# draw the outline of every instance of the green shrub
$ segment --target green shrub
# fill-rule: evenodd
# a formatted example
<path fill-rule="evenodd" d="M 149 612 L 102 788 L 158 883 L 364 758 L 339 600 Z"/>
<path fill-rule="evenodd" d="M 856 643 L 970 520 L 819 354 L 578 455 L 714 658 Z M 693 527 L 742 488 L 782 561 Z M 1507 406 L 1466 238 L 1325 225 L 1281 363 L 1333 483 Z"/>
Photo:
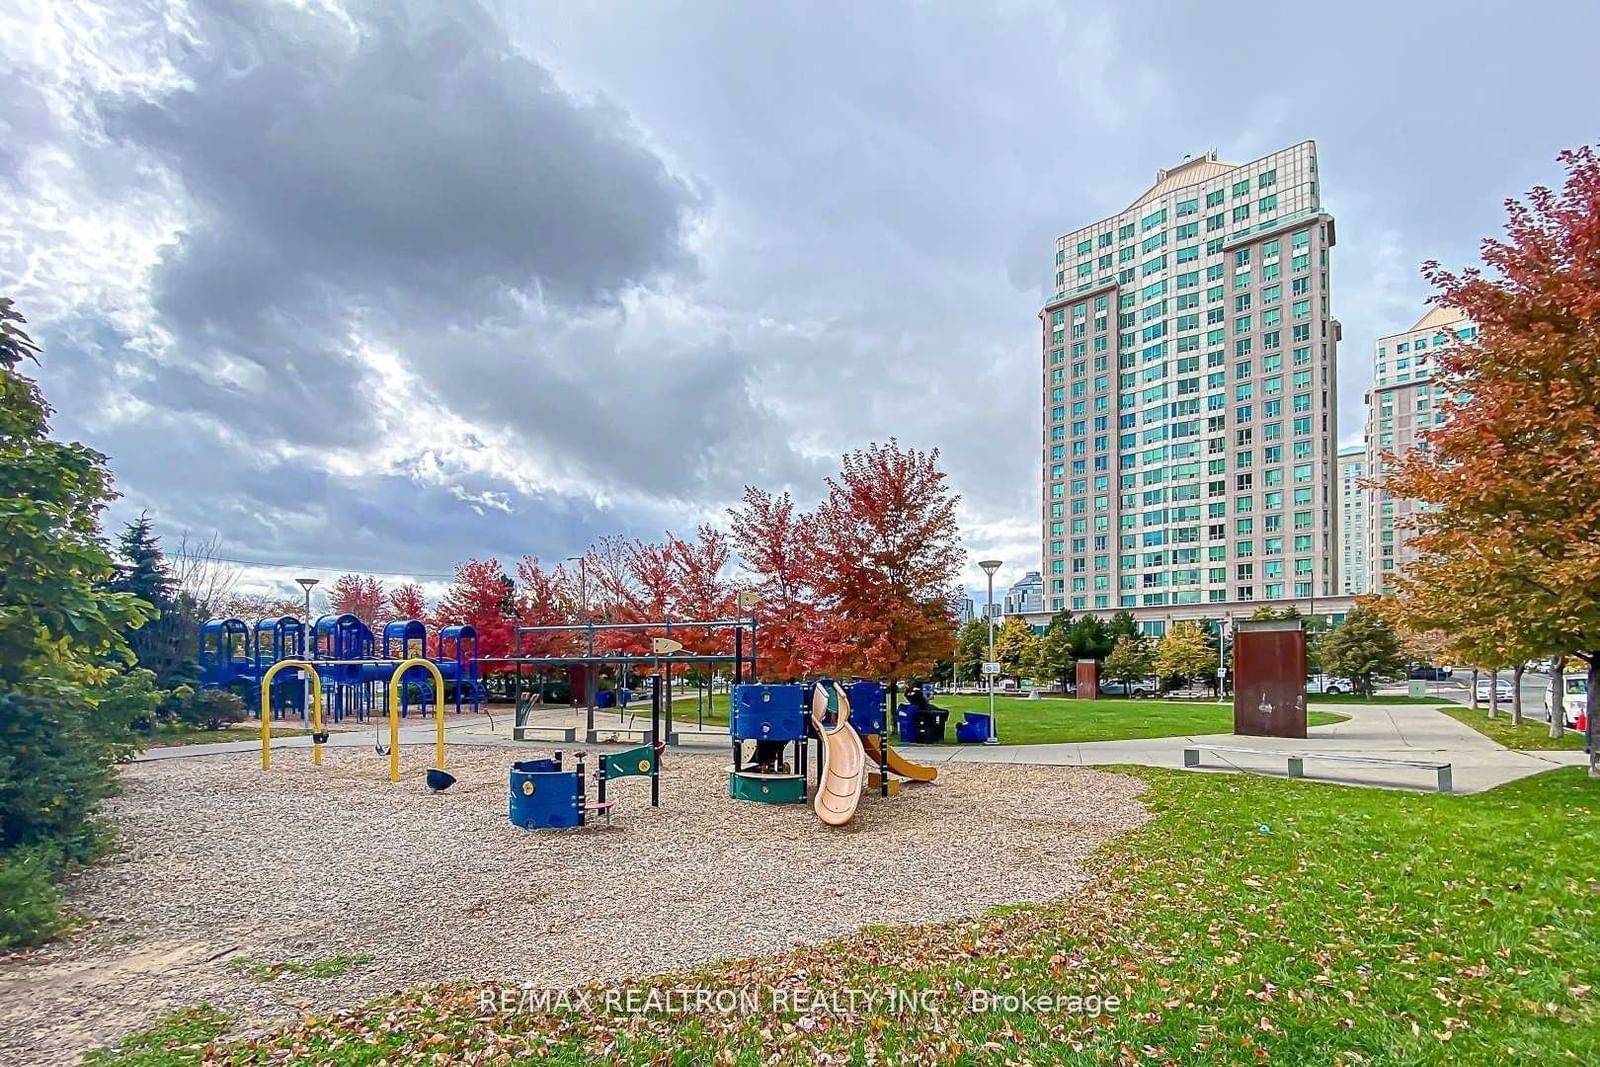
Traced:
<path fill-rule="evenodd" d="M 53 879 L 53 865 L 48 853 L 43 850 L 29 848 L 0 853 L 0 950 L 8 951 L 35 946 L 49 939 L 66 926 L 61 894 Z"/>
<path fill-rule="evenodd" d="M 228 724 L 243 721 L 247 716 L 244 704 L 237 694 L 221 689 L 204 689 L 195 692 L 179 707 L 178 720 L 188 725 L 213 730 L 219 729 Z"/>

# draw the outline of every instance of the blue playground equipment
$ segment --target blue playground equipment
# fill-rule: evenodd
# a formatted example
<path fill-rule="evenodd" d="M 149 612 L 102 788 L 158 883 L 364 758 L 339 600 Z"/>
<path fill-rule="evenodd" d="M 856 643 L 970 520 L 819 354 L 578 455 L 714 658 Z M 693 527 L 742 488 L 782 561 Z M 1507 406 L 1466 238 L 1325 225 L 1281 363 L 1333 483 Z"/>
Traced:
<path fill-rule="evenodd" d="M 603 815 L 608 823 L 614 802 L 607 798 L 607 782 L 623 777 L 646 776 L 652 778 L 652 806 L 659 806 L 658 790 L 661 744 L 647 744 L 615 753 L 601 755 L 595 772 L 596 801 L 589 803 L 586 792 L 586 753 L 577 753 L 576 769 L 567 769 L 563 763 L 563 752 L 556 751 L 553 758 L 537 758 L 513 763 L 509 777 L 509 818 L 513 824 L 524 829 L 564 829 L 584 826 L 591 815 Z"/>
<path fill-rule="evenodd" d="M 471 624 L 455 624 L 443 627 L 439 632 L 438 651 L 435 661 L 444 679 L 453 688 L 456 712 L 461 712 L 464 691 L 474 710 L 482 703 L 487 703 L 487 692 L 479 674 L 478 633 Z"/>
<path fill-rule="evenodd" d="M 209 620 L 201 625 L 198 657 L 202 687 L 225 687 L 236 682 L 253 683 L 257 677 L 257 664 L 249 627 L 242 619 L 230 618 Z"/>
<path fill-rule="evenodd" d="M 562 751 L 557 750 L 552 758 L 538 758 L 514 762 L 509 774 L 509 821 L 523 829 L 581 828 L 592 814 L 604 815 L 609 824 L 612 802 L 607 795 L 607 782 L 624 777 L 649 777 L 651 782 L 651 807 L 660 807 L 660 758 L 666 744 L 658 741 L 613 753 L 601 754 L 595 771 L 596 801 L 589 804 L 586 795 L 586 754 L 578 752 L 575 771 L 564 767 Z M 652 736 L 659 736 L 662 699 L 660 676 L 652 679 Z"/>
<path fill-rule="evenodd" d="M 285 659 L 302 659 L 305 654 L 305 626 L 296 616 L 285 615 L 277 618 L 262 618 L 256 622 L 253 633 L 254 641 L 255 678 L 260 679 L 272 664 Z M 305 683 L 302 671 L 287 669 L 278 673 L 273 679 L 271 707 L 272 718 L 279 719 L 290 713 L 304 715 Z M 259 704 L 259 694 L 253 686 L 247 706 Z"/>
<path fill-rule="evenodd" d="M 238 618 L 212 619 L 200 625 L 199 660 L 202 688 L 236 688 L 249 709 L 260 715 L 258 680 L 278 661 L 303 658 L 314 664 L 322 686 L 325 716 L 335 723 L 352 714 L 361 722 L 372 712 L 382 716 L 387 705 L 387 688 L 395 667 L 404 658 L 427 658 L 428 632 L 422 621 L 406 620 L 384 624 L 381 646 L 371 627 L 353 614 L 328 614 L 308 626 L 292 615 L 257 620 L 253 628 Z M 446 626 L 441 632 L 436 663 L 447 686 L 454 689 L 456 712 L 469 700 L 474 711 L 487 701 L 487 692 L 479 676 L 477 631 L 470 624 Z M 286 669 L 275 675 L 270 716 L 306 715 L 303 671 Z M 415 667 L 402 677 L 402 716 L 417 703 L 406 700 L 414 691 L 421 694 L 420 709 L 426 712 L 433 699 L 432 679 L 425 667 Z"/>
<path fill-rule="evenodd" d="M 806 801 L 806 724 L 805 705 L 806 687 L 796 684 L 739 684 L 731 689 L 730 733 L 734 756 L 729 776 L 729 797 L 763 803 L 797 803 Z M 744 741 L 755 741 L 754 761 L 746 765 L 744 758 Z M 785 760 L 786 751 L 791 743 L 794 747 L 792 762 Z"/>

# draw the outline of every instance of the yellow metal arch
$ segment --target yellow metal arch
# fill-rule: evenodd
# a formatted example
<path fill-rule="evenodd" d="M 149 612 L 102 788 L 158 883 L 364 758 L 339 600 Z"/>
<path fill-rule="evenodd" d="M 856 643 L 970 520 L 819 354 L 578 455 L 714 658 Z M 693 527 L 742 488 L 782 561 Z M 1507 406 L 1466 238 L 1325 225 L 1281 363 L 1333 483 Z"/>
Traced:
<path fill-rule="evenodd" d="M 272 680 L 281 670 L 298 668 L 305 671 L 311 682 L 311 718 L 313 738 L 313 764 L 320 766 L 322 762 L 322 745 L 319 739 L 322 733 L 322 694 L 319 674 L 310 662 L 292 659 L 279 661 L 273 665 L 263 674 L 260 685 L 261 734 L 261 762 L 263 770 L 270 769 L 271 712 L 270 691 Z"/>
<path fill-rule="evenodd" d="M 436 768 L 443 769 L 445 765 L 444 685 L 442 675 L 435 663 L 427 658 L 412 658 L 400 662 L 392 672 L 388 685 L 389 707 L 389 738 L 390 782 L 399 782 L 399 718 L 402 677 L 406 671 L 414 667 L 424 667 L 431 674 L 435 689 L 436 749 Z"/>

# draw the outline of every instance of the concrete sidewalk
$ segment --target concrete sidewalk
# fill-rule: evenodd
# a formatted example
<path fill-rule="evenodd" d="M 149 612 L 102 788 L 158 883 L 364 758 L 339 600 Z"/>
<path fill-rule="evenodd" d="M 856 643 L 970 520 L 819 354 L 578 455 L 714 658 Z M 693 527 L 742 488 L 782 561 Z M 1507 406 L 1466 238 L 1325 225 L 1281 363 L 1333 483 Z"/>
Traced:
<path fill-rule="evenodd" d="M 1585 764 L 1588 756 L 1578 751 L 1514 752 L 1425 705 L 1370 705 L 1340 704 L 1336 710 L 1351 717 L 1343 722 L 1309 728 L 1307 740 L 1243 737 L 1230 734 L 1023 746 L 900 746 L 905 758 L 928 763 L 955 762 L 1016 763 L 1094 766 L 1129 764 L 1182 768 L 1184 748 L 1196 743 L 1236 746 L 1267 751 L 1359 755 L 1452 764 L 1455 792 L 1479 792 L 1553 767 Z M 1304 767 L 1308 779 L 1364 785 L 1431 790 L 1437 786 L 1433 770 L 1317 762 L 1308 758 Z M 1287 776 L 1285 757 L 1232 753 L 1204 753 L 1204 769 Z M 1004 719 L 998 725 L 1004 736 Z"/>
<path fill-rule="evenodd" d="M 1100 766 L 1123 764 L 1183 768 L 1183 748 L 1196 743 L 1227 745 L 1270 751 L 1362 755 L 1385 758 L 1452 763 L 1455 792 L 1478 792 L 1554 767 L 1586 764 L 1587 756 L 1580 751 L 1514 752 L 1426 705 L 1323 705 L 1349 717 L 1345 722 L 1309 728 L 1306 740 L 1244 737 L 1220 734 L 1094 742 L 1026 745 L 895 746 L 907 759 L 928 764 L 956 763 Z M 1308 759 L 1304 767 L 1308 780 L 1430 791 L 1437 786 L 1433 770 L 1321 762 Z M 481 720 L 447 723 L 447 745 L 607 750 L 631 747 L 627 744 L 593 745 L 512 741 L 512 715 L 495 716 L 493 727 Z M 1202 770 L 1287 776 L 1286 760 L 1280 756 L 1206 752 Z M 259 752 L 259 740 L 151 749 L 137 758 L 151 760 Z M 690 739 L 673 750 L 719 754 L 727 750 L 726 734 Z M 402 726 L 400 736 L 402 746 L 433 744 L 436 728 L 430 723 Z M 365 730 L 332 734 L 329 747 L 365 747 L 373 744 L 373 734 Z M 273 750 L 310 747 L 308 736 L 274 738 Z M 1002 716 L 998 729 L 1003 738 L 1006 724 Z"/>

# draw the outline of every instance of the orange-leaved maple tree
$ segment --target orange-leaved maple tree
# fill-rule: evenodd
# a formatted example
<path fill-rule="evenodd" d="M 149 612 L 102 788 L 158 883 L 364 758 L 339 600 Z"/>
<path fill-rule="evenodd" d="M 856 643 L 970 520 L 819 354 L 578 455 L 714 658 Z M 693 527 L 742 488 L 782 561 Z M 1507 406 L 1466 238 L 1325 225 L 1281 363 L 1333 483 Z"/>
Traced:
<path fill-rule="evenodd" d="M 806 532 L 816 564 L 814 583 L 822 609 L 833 615 L 838 625 L 828 667 L 832 671 L 881 678 L 890 683 L 931 672 L 939 659 L 950 657 L 955 635 L 954 591 L 964 560 L 956 517 L 958 498 L 937 466 L 939 452 L 902 448 L 893 437 L 887 442 L 844 454 L 839 476 L 827 479 L 827 495 L 816 510 Z"/>
<path fill-rule="evenodd" d="M 752 614 L 757 623 L 757 673 L 766 680 L 795 680 L 822 670 L 832 646 L 831 631 L 836 620 L 820 611 L 816 586 L 816 557 L 806 533 L 812 519 L 798 510 L 789 492 L 776 495 L 755 487 L 746 487 L 742 507 L 729 509 L 730 539 L 743 570 L 743 584 L 759 598 Z"/>
<path fill-rule="evenodd" d="M 1562 153 L 1567 176 L 1562 189 L 1534 188 L 1524 202 L 1509 200 L 1506 239 L 1482 242 L 1483 269 L 1449 272 L 1430 262 L 1423 271 L 1439 291 L 1435 301 L 1460 310 L 1478 326 L 1477 342 L 1449 345 L 1439 356 L 1446 422 L 1424 435 L 1423 446 L 1407 455 L 1381 482 L 1390 493 L 1417 498 L 1429 505 L 1419 516 L 1414 546 L 1434 560 L 1400 576 L 1397 593 L 1412 620 L 1443 618 L 1462 628 L 1462 618 L 1492 612 L 1525 629 L 1547 655 L 1570 650 L 1587 662 L 1591 695 L 1600 683 L 1600 351 L 1600 161 L 1591 147 Z"/>

